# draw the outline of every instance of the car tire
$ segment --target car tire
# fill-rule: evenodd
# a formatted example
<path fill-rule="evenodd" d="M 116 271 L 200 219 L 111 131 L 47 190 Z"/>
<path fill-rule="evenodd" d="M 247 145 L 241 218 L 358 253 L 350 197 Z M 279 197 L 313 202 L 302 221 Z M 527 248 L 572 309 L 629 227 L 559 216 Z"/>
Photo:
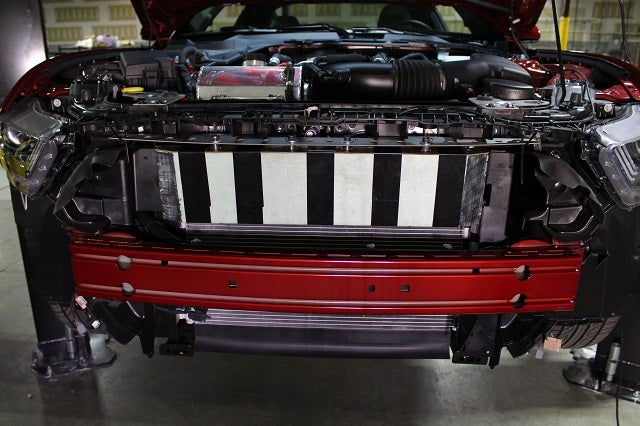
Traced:
<path fill-rule="evenodd" d="M 563 349 L 574 349 L 581 348 L 599 343 L 609 335 L 617 325 L 619 317 L 615 317 L 603 318 L 601 322 L 579 323 L 581 324 L 558 323 L 551 328 L 546 336 L 557 338 L 561 340 Z"/>

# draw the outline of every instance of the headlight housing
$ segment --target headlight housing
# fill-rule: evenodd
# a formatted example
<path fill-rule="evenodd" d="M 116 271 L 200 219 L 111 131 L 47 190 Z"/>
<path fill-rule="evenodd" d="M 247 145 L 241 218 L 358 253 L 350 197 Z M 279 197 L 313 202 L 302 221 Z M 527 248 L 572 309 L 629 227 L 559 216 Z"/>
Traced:
<path fill-rule="evenodd" d="M 43 111 L 37 98 L 25 98 L 19 102 L 7 113 L 0 115 L 0 164 L 8 172 L 9 180 L 18 190 L 31 197 L 35 197 L 43 193 L 61 162 L 60 155 L 61 148 L 65 153 L 64 158 L 69 154 L 69 137 L 61 132 L 63 121 L 56 117 Z"/>
<path fill-rule="evenodd" d="M 618 205 L 623 208 L 630 209 L 640 205 L 640 105 L 636 104 L 627 107 L 621 118 L 594 129 L 593 133 L 599 146 L 598 160 L 613 190 Z"/>

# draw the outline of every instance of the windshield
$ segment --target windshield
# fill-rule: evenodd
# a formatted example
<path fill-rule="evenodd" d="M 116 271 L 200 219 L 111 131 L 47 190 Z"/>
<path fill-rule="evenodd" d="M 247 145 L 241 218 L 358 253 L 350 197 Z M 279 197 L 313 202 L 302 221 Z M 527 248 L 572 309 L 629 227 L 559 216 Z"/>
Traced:
<path fill-rule="evenodd" d="M 279 4 L 270 2 L 265 4 L 217 6 L 205 9 L 198 13 L 185 25 L 176 32 L 177 36 L 192 33 L 219 31 L 229 31 L 245 29 L 292 29 L 308 26 L 324 26 L 328 28 L 342 29 L 348 32 L 355 32 L 367 29 L 383 29 L 430 34 L 435 33 L 447 33 L 470 34 L 476 30 L 473 26 L 491 29 L 485 20 L 463 8 L 439 5 L 388 4 L 380 2 L 364 3 L 360 2 L 354 3 L 293 3 Z M 489 38 L 496 38 L 493 32 Z"/>

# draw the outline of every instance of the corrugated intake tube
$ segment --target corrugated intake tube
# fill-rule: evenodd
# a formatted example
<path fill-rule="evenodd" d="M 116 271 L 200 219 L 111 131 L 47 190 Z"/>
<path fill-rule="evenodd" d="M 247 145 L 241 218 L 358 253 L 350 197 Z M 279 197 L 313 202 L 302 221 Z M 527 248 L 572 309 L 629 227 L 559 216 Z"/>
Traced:
<path fill-rule="evenodd" d="M 432 61 L 421 59 L 412 59 L 398 60 L 392 63 L 370 63 L 364 62 L 334 63 L 325 65 L 312 78 L 310 97 L 314 100 L 336 100 L 356 102 L 361 101 L 423 101 L 448 99 L 472 95 L 482 90 L 482 83 L 485 78 L 507 79 L 525 83 L 530 82 L 530 76 L 525 69 L 505 58 L 493 55 L 475 54 L 468 60 L 453 62 Z"/>

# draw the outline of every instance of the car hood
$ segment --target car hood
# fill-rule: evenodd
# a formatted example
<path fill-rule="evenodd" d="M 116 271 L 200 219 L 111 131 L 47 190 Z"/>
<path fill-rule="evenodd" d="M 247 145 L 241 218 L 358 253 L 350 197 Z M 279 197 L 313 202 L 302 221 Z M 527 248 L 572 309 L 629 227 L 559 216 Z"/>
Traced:
<path fill-rule="evenodd" d="M 520 38 L 530 38 L 539 36 L 535 25 L 544 6 L 546 0 L 437 0 L 411 0 L 411 4 L 439 4 L 465 7 L 483 17 L 506 36 L 511 32 L 511 25 L 515 35 Z M 219 5 L 229 4 L 229 0 L 132 0 L 132 4 L 142 25 L 141 36 L 146 39 L 155 40 L 162 45 L 175 30 L 188 21 L 196 13 L 207 7 Z M 284 3 L 290 3 L 299 2 L 300 0 L 240 0 L 232 3 L 236 4 L 253 4 L 269 2 Z M 409 3 L 399 1 L 395 3 Z"/>

